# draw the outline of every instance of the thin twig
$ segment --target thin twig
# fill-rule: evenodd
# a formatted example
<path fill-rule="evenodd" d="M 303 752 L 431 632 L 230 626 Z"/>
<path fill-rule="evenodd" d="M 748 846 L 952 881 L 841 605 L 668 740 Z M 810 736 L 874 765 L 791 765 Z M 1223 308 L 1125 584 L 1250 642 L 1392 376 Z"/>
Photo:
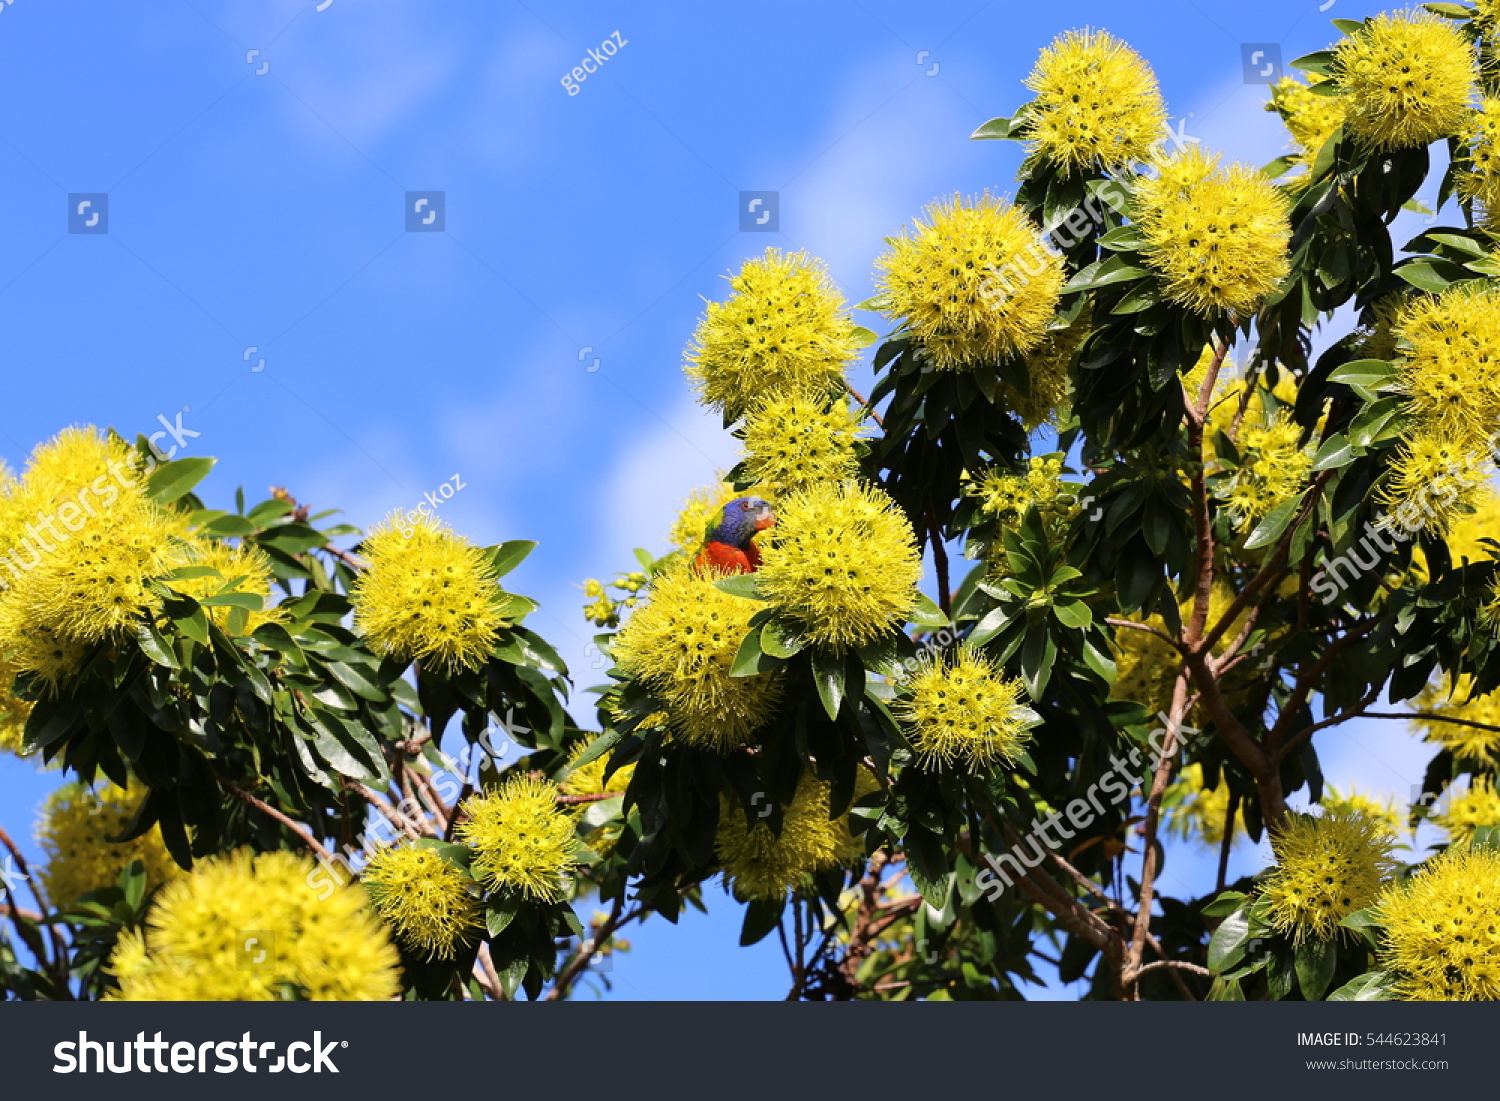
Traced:
<path fill-rule="evenodd" d="M 308 831 L 285 814 L 242 789 L 221 775 L 215 773 L 215 779 L 226 792 L 283 825 L 295 833 L 314 854 L 331 863 L 333 859 L 332 854 Z"/>

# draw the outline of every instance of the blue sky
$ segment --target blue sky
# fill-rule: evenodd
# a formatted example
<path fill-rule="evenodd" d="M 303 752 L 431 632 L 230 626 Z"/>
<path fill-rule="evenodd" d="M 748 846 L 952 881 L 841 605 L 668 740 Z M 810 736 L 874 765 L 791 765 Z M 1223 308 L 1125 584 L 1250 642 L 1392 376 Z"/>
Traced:
<path fill-rule="evenodd" d="M 530 537 L 542 545 L 510 582 L 544 604 L 533 624 L 560 646 L 582 687 L 594 682 L 578 582 L 631 566 L 634 545 L 657 550 L 683 496 L 734 461 L 733 440 L 690 400 L 679 365 L 706 296 L 722 297 L 725 274 L 769 245 L 820 254 L 852 302 L 867 298 L 881 241 L 940 195 L 1011 190 L 1020 155 L 1013 144 L 965 140 L 977 124 L 1017 107 L 1035 53 L 1059 32 L 1092 23 L 1128 40 L 1155 65 L 1175 126 L 1234 157 L 1261 164 L 1285 151 L 1278 122 L 1262 110 L 1265 86 L 1245 83 L 1241 44 L 1276 44 L 1285 62 L 1330 42 L 1329 17 L 1359 18 L 1380 9 L 1357 0 L 1145 3 L 761 3 L 747 5 L 335 0 L 320 12 L 312 0 L 107 2 L 15 0 L 0 13 L 0 333 L 0 456 L 16 468 L 34 444 L 76 421 L 150 432 L 161 414 L 199 432 L 187 451 L 220 459 L 202 492 L 224 506 L 240 484 L 254 501 L 273 483 L 365 527 L 458 475 L 465 485 L 441 511 L 456 529 L 483 543 Z M 787 982 L 776 947 L 737 950 L 738 912 L 721 903 L 722 917 L 632 931 L 637 948 L 614 969 L 625 997 L 781 997 Z M 1389 722 L 1336 733 L 1322 744 L 1331 777 L 1405 795 L 1427 755 Z M 0 758 L 0 823 L 31 852 L 34 806 L 56 779 Z M 68 195 L 107 192 L 108 234 L 68 234 Z M 780 232 L 740 232 L 739 192 L 779 192 Z M 405 232 L 405 192 L 443 191 L 445 232 Z M 569 94 L 561 80 L 608 39 L 624 44 Z M 1200 857 L 1183 854 L 1167 870 L 1201 883 Z"/>

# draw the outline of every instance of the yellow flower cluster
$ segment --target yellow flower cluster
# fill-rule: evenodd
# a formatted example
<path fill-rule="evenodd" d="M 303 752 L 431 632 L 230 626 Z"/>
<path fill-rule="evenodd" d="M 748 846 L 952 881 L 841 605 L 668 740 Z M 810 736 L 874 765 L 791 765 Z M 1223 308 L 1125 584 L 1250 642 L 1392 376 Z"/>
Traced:
<path fill-rule="evenodd" d="M 713 570 L 700 572 L 684 561 L 656 577 L 649 602 L 634 613 L 614 642 L 613 655 L 620 670 L 643 681 L 665 701 L 674 736 L 691 745 L 723 751 L 742 745 L 773 715 L 780 698 L 780 677 L 774 673 L 732 678 L 729 671 L 752 616 L 762 607 L 755 601 L 720 591 L 714 583 L 718 576 Z"/>
<path fill-rule="evenodd" d="M 144 930 L 122 933 L 108 967 L 119 983 L 121 1001 L 274 1001 L 294 997 L 307 1000 L 369 1001 L 393 999 L 400 991 L 399 957 L 361 890 L 345 887 L 323 897 L 306 882 L 317 869 L 311 860 L 281 850 L 255 855 L 244 849 L 202 861 L 191 874 L 172 880 L 156 897 Z"/>
<path fill-rule="evenodd" d="M 1005 678 L 988 658 L 964 644 L 949 660 L 931 651 L 908 680 L 894 710 L 911 725 L 911 741 L 919 760 L 930 766 L 953 766 L 968 772 L 983 772 L 1002 762 L 1013 762 L 1029 740 L 1028 731 L 1038 720 L 1024 701 L 1021 681 Z"/>
<path fill-rule="evenodd" d="M 583 607 L 584 615 L 597 626 L 607 628 L 618 627 L 621 609 L 634 608 L 638 602 L 640 591 L 648 586 L 649 580 L 646 574 L 639 572 L 618 575 L 609 585 L 623 593 L 624 597 L 613 597 L 608 593 L 604 584 L 597 579 L 586 579 L 583 584 L 584 595 L 591 601 Z"/>
<path fill-rule="evenodd" d="M 1500 826 L 1500 796 L 1496 793 L 1493 775 L 1473 776 L 1466 790 L 1461 793 L 1450 791 L 1443 809 L 1434 816 L 1434 821 L 1447 832 L 1450 844 L 1466 846 L 1472 841 L 1477 828 Z"/>
<path fill-rule="evenodd" d="M 405 844 L 377 849 L 361 872 L 361 882 L 369 893 L 375 911 L 393 928 L 399 940 L 432 959 L 452 959 L 462 945 L 472 942 L 481 926 L 481 903 L 472 889 L 472 880 L 430 847 Z"/>
<path fill-rule="evenodd" d="M 580 742 L 569 755 L 568 769 L 559 783 L 559 790 L 567 796 L 594 796 L 625 792 L 633 776 L 635 765 L 630 763 L 615 771 L 605 784 L 605 772 L 610 756 L 608 751 L 580 768 L 574 764 L 588 747 L 588 742 Z M 600 855 L 608 855 L 617 844 L 621 829 L 618 824 L 609 823 L 592 830 L 584 837 L 588 847 Z M 591 804 L 581 803 L 570 808 L 577 819 L 586 814 Z"/>
<path fill-rule="evenodd" d="M 219 541 L 197 540 L 183 550 L 180 565 L 213 569 L 215 574 L 173 580 L 174 589 L 198 600 L 228 592 L 248 593 L 262 598 L 262 609 L 248 611 L 239 631 L 233 630 L 236 608 L 217 606 L 204 608 L 207 617 L 222 629 L 243 635 L 253 633 L 259 625 L 281 619 L 281 610 L 270 606 L 274 576 L 269 558 L 256 546 L 234 547 Z"/>
<path fill-rule="evenodd" d="M 52 793 L 44 803 L 35 834 L 48 860 L 40 876 L 47 896 L 55 907 L 69 907 L 86 893 L 116 886 L 120 873 L 134 860 L 141 860 L 149 888 L 155 888 L 176 876 L 180 870 L 166 849 L 157 826 L 132 841 L 116 843 L 110 839 L 120 835 L 133 818 L 144 796 L 132 795 L 111 782 L 96 793 L 74 782 Z"/>
<path fill-rule="evenodd" d="M 842 481 L 858 475 L 858 456 L 854 446 L 861 424 L 847 401 L 818 400 L 793 394 L 773 394 L 746 417 L 743 432 L 746 478 L 767 494 L 790 494 L 817 483 Z"/>
<path fill-rule="evenodd" d="M 772 542 L 763 550 L 759 579 L 761 593 L 782 614 L 801 623 L 806 636 L 816 644 L 838 650 L 871 642 L 901 625 L 915 608 L 921 564 L 912 527 L 891 498 L 878 488 L 857 483 L 813 486 L 782 501 Z"/>
<path fill-rule="evenodd" d="M 1461 33 L 1448 21 L 1426 12 L 1406 11 L 1379 14 L 1336 46 L 1332 72 L 1348 92 L 1347 129 L 1369 147 L 1384 150 L 1421 146 L 1456 133 L 1466 120 L 1476 74 L 1476 57 Z"/>
<path fill-rule="evenodd" d="M 1290 234 L 1287 202 L 1283 194 L 1253 168 L 1239 164 L 1220 169 L 1217 156 L 1192 145 L 1158 162 L 1159 175 L 1139 182 L 1136 193 L 1139 226 L 1146 241 L 1145 261 L 1162 276 L 1164 296 L 1206 318 L 1223 310 L 1238 315 L 1250 314 L 1285 278 L 1289 269 L 1287 250 Z"/>
<path fill-rule="evenodd" d="M 1115 632 L 1116 679 L 1111 692 L 1112 698 L 1138 703 L 1152 715 L 1167 711 L 1170 706 L 1174 682 L 1183 663 L 1179 652 L 1158 635 L 1132 628 L 1118 627 Z M 1207 623 L 1209 628 L 1218 623 L 1233 602 L 1235 594 L 1226 583 L 1217 580 L 1211 591 Z M 1227 652 L 1243 623 L 1245 612 L 1221 637 L 1217 651 Z M 1160 615 L 1153 615 L 1142 622 L 1160 632 L 1169 631 L 1165 621 Z M 1185 623 L 1192 613 L 1192 600 L 1187 600 L 1179 606 L 1179 616 Z"/>
<path fill-rule="evenodd" d="M 351 595 L 355 610 L 355 625 L 377 653 L 400 660 L 419 660 L 453 671 L 476 668 L 482 663 L 509 620 L 498 611 L 501 594 L 492 565 L 483 551 L 433 517 L 422 517 L 408 525 L 395 514 L 371 530 L 361 548 L 369 567 L 358 577 Z"/>
<path fill-rule="evenodd" d="M 458 826 L 458 837 L 475 851 L 471 872 L 484 887 L 544 902 L 556 901 L 568 885 L 579 853 L 573 817 L 556 804 L 557 788 L 528 775 L 509 778 L 497 789 L 471 798 L 463 804 L 468 817 Z"/>
<path fill-rule="evenodd" d="M 1327 812 L 1315 817 L 1293 812 L 1270 838 L 1277 864 L 1261 884 L 1261 891 L 1267 902 L 1267 918 L 1274 928 L 1301 943 L 1308 940 L 1328 942 L 1336 938 L 1342 918 L 1377 902 L 1383 884 L 1394 869 L 1391 838 L 1376 820 L 1363 816 Z"/>
<path fill-rule="evenodd" d="M 1500 363 L 1500 290 L 1460 283 L 1438 296 L 1419 296 L 1406 301 L 1392 329 L 1404 354 L 1396 378 L 1398 389 L 1405 394 L 1413 425 L 1399 452 L 1383 496 L 1393 513 L 1425 512 L 1436 530 L 1442 531 L 1476 499 L 1476 490 L 1490 470 L 1489 434 L 1500 420 L 1500 380 L 1494 366 Z"/>
<path fill-rule="evenodd" d="M 1477 487 L 1472 503 L 1474 511 L 1462 514 L 1454 519 L 1447 534 L 1446 541 L 1450 557 L 1455 566 L 1460 565 L 1466 560 L 1471 563 L 1483 563 L 1491 560 L 1493 551 L 1482 540 L 1500 541 L 1500 495 L 1486 482 Z"/>
<path fill-rule="evenodd" d="M 1065 32 L 1043 50 L 1025 84 L 1036 94 L 1031 109 L 1031 148 L 1035 155 L 1057 162 L 1065 171 L 1121 168 L 1145 159 L 1162 139 L 1167 112 L 1151 68 L 1134 50 L 1105 31 L 1085 30 Z"/>
<path fill-rule="evenodd" d="M 1436 681 L 1426 686 L 1414 701 L 1416 711 L 1411 724 L 1425 739 L 1451 752 L 1459 761 L 1479 764 L 1490 768 L 1500 765 L 1500 731 L 1481 729 L 1482 726 L 1500 726 L 1500 692 L 1475 698 L 1471 696 L 1473 684 L 1472 678 L 1462 674 L 1450 686 Z M 1443 722 L 1444 718 L 1465 720 L 1481 726 L 1469 726 L 1454 722 Z"/>
<path fill-rule="evenodd" d="M 1028 461 L 1028 471 L 1023 475 L 1009 475 L 992 469 L 966 487 L 965 494 L 979 499 L 983 513 L 1009 527 L 1017 527 L 1031 507 L 1035 506 L 1045 520 L 1065 524 L 1078 514 L 1078 502 L 1072 487 L 1062 482 L 1063 458 L 1058 455 L 1032 457 Z"/>
<path fill-rule="evenodd" d="M 1310 90 L 1312 86 L 1324 82 L 1329 78 L 1313 73 L 1305 83 L 1294 76 L 1287 76 L 1271 87 L 1271 98 L 1265 109 L 1281 117 L 1296 148 L 1294 160 L 1310 165 L 1319 151 L 1343 123 L 1348 104 L 1347 97 L 1320 95 Z M 1300 180 L 1305 183 L 1307 176 L 1301 176 Z"/>
<path fill-rule="evenodd" d="M 1482 219 L 1487 222 L 1500 213 L 1500 98 L 1485 96 L 1460 133 L 1468 153 L 1463 169 L 1456 176 L 1456 189 L 1461 199 L 1475 205 Z"/>
<path fill-rule="evenodd" d="M 743 806 L 722 799 L 715 854 L 735 895 L 742 900 L 780 898 L 818 871 L 852 862 L 864 852 L 857 838 L 851 836 L 846 817 L 831 818 L 830 787 L 808 770 L 800 778 L 791 804 L 783 812 L 781 833 L 775 835 L 763 820 L 748 824 Z M 874 779 L 864 772 L 854 794 L 856 799 L 875 789 Z"/>
<path fill-rule="evenodd" d="M 1391 886 L 1378 902 L 1385 935 L 1380 957 L 1383 967 L 1399 976 L 1395 994 L 1405 1000 L 1500 1000 L 1500 854 L 1492 850 L 1466 850 L 1454 847 L 1434 858 L 1408 880 Z"/>
<path fill-rule="evenodd" d="M 1086 323 L 1076 323 L 1066 329 L 1049 331 L 1027 358 L 1028 392 L 1024 398 L 1010 382 L 1001 380 L 1000 391 L 1002 404 L 1020 419 L 1025 430 L 1030 433 L 1045 425 L 1055 423 L 1068 402 L 1069 382 L 1069 368 L 1075 355 L 1092 330 Z"/>
<path fill-rule="evenodd" d="M 728 420 L 737 420 L 768 394 L 795 394 L 823 399 L 845 389 L 844 372 L 858 353 L 858 340 L 844 300 L 833 285 L 822 262 L 801 252 L 784 254 L 769 248 L 762 258 L 747 260 L 730 282 L 734 294 L 724 303 L 709 302 L 687 357 L 686 372 L 706 404 L 719 408 Z"/>
<path fill-rule="evenodd" d="M 0 751 L 23 757 L 25 727 L 32 708 L 31 702 L 15 696 L 11 690 L 16 670 L 0 658 Z"/>
<path fill-rule="evenodd" d="M 129 448 L 117 438 L 107 438 L 93 427 L 71 427 L 33 451 L 22 479 L 0 481 L 0 648 L 9 654 L 14 673 L 36 673 L 54 692 L 77 670 L 88 647 L 131 630 L 143 614 L 162 603 L 147 585 L 181 563 L 189 532 L 180 515 L 161 508 L 147 497 Z"/>
<path fill-rule="evenodd" d="M 1238 442 L 1243 462 L 1224 494 L 1224 499 L 1242 529 L 1247 529 L 1277 507 L 1300 496 L 1305 489 L 1313 458 L 1300 443 L 1301 429 L 1282 411 L 1267 424 L 1242 423 Z"/>
<path fill-rule="evenodd" d="M 932 367 L 946 370 L 967 368 L 1032 351 L 1044 340 L 1065 279 L 1062 258 L 1043 244 L 1037 228 L 1023 212 L 986 194 L 968 203 L 956 198 L 933 204 L 914 224 L 914 230 L 892 240 L 891 249 L 877 260 L 877 287 L 887 302 L 886 313 L 906 323 Z"/>

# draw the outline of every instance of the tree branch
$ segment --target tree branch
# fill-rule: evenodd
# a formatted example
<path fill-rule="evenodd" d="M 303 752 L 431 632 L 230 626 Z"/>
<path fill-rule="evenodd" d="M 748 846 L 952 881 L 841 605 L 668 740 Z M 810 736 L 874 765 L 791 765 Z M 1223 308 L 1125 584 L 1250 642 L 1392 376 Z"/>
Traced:
<path fill-rule="evenodd" d="M 281 824 L 297 835 L 314 854 L 331 863 L 333 859 L 332 854 L 308 831 L 285 814 L 235 785 L 222 775 L 215 773 L 215 779 L 226 792 Z"/>

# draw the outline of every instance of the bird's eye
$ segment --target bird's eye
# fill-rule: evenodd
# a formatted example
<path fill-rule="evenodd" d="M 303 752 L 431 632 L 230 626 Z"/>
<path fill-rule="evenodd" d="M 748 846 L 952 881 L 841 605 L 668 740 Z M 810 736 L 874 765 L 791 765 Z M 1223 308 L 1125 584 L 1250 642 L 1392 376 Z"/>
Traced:
<path fill-rule="evenodd" d="M 752 506 L 747 502 L 743 502 L 741 505 L 742 510 L 749 510 Z"/>

